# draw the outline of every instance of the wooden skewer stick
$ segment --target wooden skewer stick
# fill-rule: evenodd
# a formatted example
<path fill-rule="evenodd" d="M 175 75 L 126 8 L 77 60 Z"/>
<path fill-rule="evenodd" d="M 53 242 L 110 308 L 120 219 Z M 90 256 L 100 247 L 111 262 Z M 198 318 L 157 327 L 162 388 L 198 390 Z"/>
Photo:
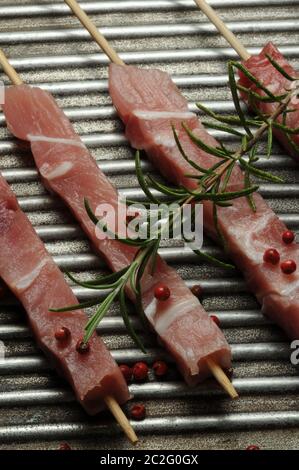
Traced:
<path fill-rule="evenodd" d="M 75 0 L 65 0 L 65 3 L 68 5 L 84 27 L 88 30 L 90 34 L 112 62 L 120 65 L 124 65 L 124 63 L 120 57 L 110 45 L 104 36 L 100 32 L 87 15 L 78 4 Z"/>
<path fill-rule="evenodd" d="M 242 60 L 246 60 L 250 58 L 250 54 L 242 44 L 233 33 L 229 30 L 225 24 L 216 13 L 214 9 L 209 5 L 207 4 L 205 0 L 194 0 L 197 5 L 209 19 L 214 25 L 220 33 L 227 41 L 238 54 Z"/>
<path fill-rule="evenodd" d="M 138 443 L 138 439 L 135 432 L 123 411 L 118 403 L 113 396 L 108 395 L 103 399 L 107 407 L 111 412 L 129 440 L 134 444 Z M 20 85 L 24 83 L 19 75 L 9 62 L 3 51 L 0 48 L 0 64 L 2 65 L 3 69 L 11 81 L 15 85 Z"/>
<path fill-rule="evenodd" d="M 86 27 L 90 34 L 95 40 L 98 44 L 104 53 L 109 57 L 111 61 L 117 64 L 125 65 L 121 58 L 104 37 L 98 30 L 91 20 L 81 8 L 78 4 L 76 0 L 64 0 L 70 7 L 82 24 Z M 223 388 L 230 396 L 232 398 L 237 398 L 238 394 L 234 387 L 224 372 L 219 365 L 215 363 L 215 361 L 211 359 L 207 359 L 207 364 L 215 378 L 220 384 Z"/>
<path fill-rule="evenodd" d="M 0 48 L 0 62 L 4 71 L 14 85 L 21 85 L 23 82 L 21 78 L 16 71 L 11 65 L 8 60 L 3 51 Z"/>
<path fill-rule="evenodd" d="M 236 390 L 231 382 L 228 377 L 222 369 L 213 359 L 207 357 L 206 362 L 207 364 L 214 377 L 222 387 L 229 395 L 232 399 L 235 399 L 239 397 L 239 396 Z"/>

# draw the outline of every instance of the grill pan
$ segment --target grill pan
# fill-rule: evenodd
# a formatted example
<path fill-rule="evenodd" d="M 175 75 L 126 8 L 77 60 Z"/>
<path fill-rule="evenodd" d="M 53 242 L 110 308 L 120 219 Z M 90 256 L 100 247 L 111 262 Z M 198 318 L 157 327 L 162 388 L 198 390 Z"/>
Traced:
<path fill-rule="evenodd" d="M 147 419 L 134 425 L 141 439 L 139 449 L 242 449 L 254 443 L 262 448 L 297 449 L 299 434 L 299 371 L 289 362 L 290 349 L 288 340 L 282 332 L 263 317 L 255 299 L 246 289 L 241 275 L 198 263 L 193 255 L 183 255 L 179 247 L 168 242 L 161 250 L 162 256 L 177 269 L 189 285 L 201 282 L 205 293 L 203 303 L 207 310 L 218 315 L 233 352 L 234 366 L 234 383 L 242 398 L 232 403 L 212 381 L 193 389 L 187 389 L 171 362 L 150 333 L 143 333 L 148 349 L 147 357 L 135 349 L 123 326 L 118 305 L 114 305 L 111 312 L 100 325 L 99 331 L 118 362 L 132 363 L 143 358 L 150 363 L 156 358 L 166 358 L 171 364 L 169 376 L 162 382 L 151 376 L 148 383 L 130 385 L 134 400 L 145 402 L 147 409 Z M 52 92 L 71 119 L 101 167 L 121 191 L 132 198 L 143 198 L 134 173 L 133 154 L 126 141 L 107 92 L 107 61 L 62 1 L 17 0 L 13 3 L 2 0 L 0 7 L 0 44 L 11 58 L 11 62 L 27 83 L 37 84 Z M 81 2 L 86 12 L 90 14 L 127 63 L 157 67 L 170 72 L 188 100 L 193 111 L 197 100 L 202 102 L 218 112 L 232 113 L 233 107 L 227 85 L 226 60 L 237 56 L 196 8 L 192 0 L 110 0 Z M 125 449 L 130 447 L 108 414 L 93 418 L 87 417 L 76 402 L 67 384 L 57 376 L 35 345 L 25 321 L 25 314 L 13 297 L 7 296 L 0 301 L 0 340 L 4 342 L 6 358 L 0 365 L 0 449 L 56 449 L 61 440 L 66 440 L 76 449 Z M 39 180 L 29 151 L 20 148 L 7 132 L 2 114 L 0 114 L 0 169 L 16 193 L 21 204 L 58 265 L 75 273 L 83 279 L 105 270 L 104 264 L 91 250 L 88 242 L 73 218 L 58 200 L 46 192 Z M 251 53 L 257 52 L 265 42 L 272 39 L 299 70 L 299 0 L 220 0 L 209 3 L 218 8 L 221 15 Z M 284 156 L 281 148 L 275 145 L 272 160 L 261 159 L 259 165 L 285 177 L 285 185 L 261 184 L 261 191 L 271 206 L 293 230 L 299 232 L 299 169 L 291 159 Z M 221 251 L 206 238 L 204 248 L 210 254 L 221 256 Z M 80 299 L 91 297 L 92 293 L 74 286 L 74 290 Z M 146 161 L 143 168 L 153 171 Z M 212 133 L 217 137 L 223 137 L 219 131 Z"/>

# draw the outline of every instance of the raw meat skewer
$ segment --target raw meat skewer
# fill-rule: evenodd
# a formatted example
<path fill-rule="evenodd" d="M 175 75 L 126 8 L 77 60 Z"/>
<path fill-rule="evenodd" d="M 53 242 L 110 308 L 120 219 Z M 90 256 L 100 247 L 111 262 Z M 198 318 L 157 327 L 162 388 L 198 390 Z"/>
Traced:
<path fill-rule="evenodd" d="M 118 193 L 96 164 L 94 160 L 75 132 L 71 124 L 50 94 L 40 89 L 21 84 L 20 78 L 9 64 L 3 53 L 0 58 L 9 77 L 20 85 L 7 88 L 3 108 L 9 129 L 19 138 L 30 141 L 32 152 L 45 184 L 65 201 L 79 221 L 96 248 L 104 256 L 113 272 L 129 267 L 134 259 L 138 249 L 107 238 L 102 240 L 97 237 L 97 232 L 84 207 L 84 198 L 88 199 L 94 211 L 99 204 L 112 204 L 116 215 L 118 211 Z M 142 281 L 142 301 L 146 316 L 163 342 L 174 356 L 187 383 L 193 385 L 213 374 L 232 398 L 236 398 L 238 394 L 221 367 L 229 369 L 231 362 L 231 352 L 223 334 L 203 308 L 174 269 L 171 268 L 158 256 L 154 275 L 145 275 Z M 169 281 L 172 291 L 170 298 L 165 302 L 158 302 L 154 294 L 156 285 Z M 134 301 L 132 291 L 128 288 L 127 295 Z"/>
<path fill-rule="evenodd" d="M 87 29 L 91 35 L 109 58 L 112 62 L 121 65 L 125 65 L 123 61 L 101 33 L 82 9 L 75 0 L 65 0 L 65 3 L 69 6 L 80 21 Z M 210 358 L 208 362 L 208 366 L 212 373 L 216 379 L 221 385 L 227 391 L 231 397 L 236 397 L 236 391 L 232 390 L 232 385 L 227 376 L 223 371 L 220 366 L 216 363 Z"/>
<path fill-rule="evenodd" d="M 219 148 L 219 144 L 204 128 L 196 115 L 188 112 L 187 102 L 173 82 L 168 74 L 156 69 L 141 69 L 133 66 L 110 64 L 109 89 L 113 103 L 126 127 L 126 136 L 134 148 L 145 150 L 150 158 L 163 175 L 173 183 L 193 191 L 198 189 L 197 181 L 189 177 L 191 172 L 195 178 L 202 173 L 199 168 L 209 169 L 219 162 L 218 158 L 204 151 L 193 143 L 181 125 L 182 121 L 201 141 L 211 148 Z M 258 193 L 251 195 L 255 208 L 254 211 L 246 198 L 240 197 L 231 201 L 230 206 L 217 208 L 217 228 L 214 223 L 213 204 L 209 201 L 203 201 L 205 230 L 214 240 L 219 240 L 219 231 L 223 238 L 227 251 L 243 273 L 251 290 L 262 305 L 262 311 L 283 328 L 290 338 L 297 338 L 299 334 L 299 308 L 298 303 L 299 281 L 299 245 L 294 242 L 294 233 L 290 242 L 284 240 L 288 230 Z M 240 191 L 244 186 L 244 176 L 239 166 L 235 165 L 228 180 L 227 191 Z M 183 158 L 174 138 L 171 125 L 175 126 L 181 145 L 189 159 L 197 166 L 196 170 Z M 89 20 L 83 11 L 79 18 L 83 25 Z M 66 0 L 69 5 L 75 0 Z M 272 115 L 276 117 L 277 109 Z"/>
<path fill-rule="evenodd" d="M 123 412 L 118 403 L 113 396 L 108 395 L 104 399 L 106 405 L 110 410 L 113 415 L 129 439 L 133 444 L 137 443 L 138 439 L 131 425 L 126 416 Z M 0 62 L 5 72 L 10 78 L 13 83 L 17 85 L 21 85 L 22 81 L 21 79 L 14 69 L 7 60 L 2 50 L 0 48 Z M 66 300 L 65 303 L 74 303 L 74 300 Z"/>
<path fill-rule="evenodd" d="M 216 27 L 220 33 L 228 42 L 241 58 L 246 69 L 261 83 L 275 95 L 282 95 L 292 88 L 293 82 L 289 80 L 278 71 L 267 57 L 271 57 L 290 77 L 297 77 L 298 73 L 294 69 L 282 55 L 273 43 L 266 44 L 258 55 L 254 56 L 250 56 L 250 54 L 233 33 L 229 30 L 225 24 L 216 13 L 213 8 L 208 5 L 205 0 L 194 0 L 197 5 Z M 290 155 L 299 163 L 299 133 L 288 134 L 288 136 L 277 127 L 273 127 L 273 133 Z M 289 108 L 293 111 L 287 114 L 285 123 L 281 115 L 275 120 L 280 124 L 284 124 L 293 130 L 297 130 L 299 121 L 299 100 L 295 97 L 291 100 Z M 255 84 L 240 70 L 237 70 L 240 78 L 239 84 L 262 96 L 266 94 Z M 266 103 L 253 99 L 254 107 L 264 114 L 270 116 L 279 105 L 272 102 Z M 241 95 L 244 101 L 251 107 L 250 98 L 247 93 L 242 91 Z"/>
<path fill-rule="evenodd" d="M 82 333 L 87 317 L 82 310 L 65 313 L 50 313 L 49 308 L 57 306 L 62 302 L 74 305 L 78 303 L 71 289 L 36 233 L 27 217 L 21 210 L 14 194 L 0 173 L 0 275 L 7 285 L 20 301 L 27 312 L 29 321 L 38 344 L 58 370 L 70 383 L 80 403 L 89 414 L 93 415 L 104 409 L 103 402 L 108 407 L 131 442 L 136 443 L 138 439 L 134 431 L 119 405 L 126 402 L 129 398 L 129 392 L 123 375 L 100 337 L 94 334 L 90 340 L 87 351 L 80 348 Z"/>
<path fill-rule="evenodd" d="M 65 1 L 80 21 L 86 28 L 98 44 L 103 51 L 113 63 L 120 65 L 125 65 L 122 60 L 113 48 L 82 9 L 75 0 L 65 0 Z M 232 389 L 232 385 L 227 376 L 223 371 L 219 365 L 210 358 L 208 359 L 207 364 L 212 373 L 216 379 L 221 385 L 229 394 L 232 398 L 236 398 L 237 394 L 235 390 Z"/>

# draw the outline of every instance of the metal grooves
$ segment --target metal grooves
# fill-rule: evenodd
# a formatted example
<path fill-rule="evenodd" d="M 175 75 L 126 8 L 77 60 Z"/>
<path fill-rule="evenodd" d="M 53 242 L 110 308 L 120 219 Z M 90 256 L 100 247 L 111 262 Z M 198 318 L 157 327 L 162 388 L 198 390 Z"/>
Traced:
<path fill-rule="evenodd" d="M 138 434 L 148 434 L 157 433 L 161 434 L 202 432 L 213 431 L 249 430 L 255 427 L 263 429 L 291 428 L 299 425 L 299 412 L 293 411 L 286 411 L 284 412 L 262 413 L 237 413 L 229 415 L 215 415 L 196 417 L 183 416 L 163 418 L 149 418 L 141 422 L 134 422 L 134 428 Z M 98 424 L 94 425 L 78 423 L 60 424 L 49 424 L 7 426 L 4 430 L 0 428 L 0 438 L 3 442 L 18 441 L 20 435 L 23 440 L 45 439 L 46 440 L 93 436 L 99 438 L 111 437 L 120 435 L 120 429 L 114 424 Z"/>
<path fill-rule="evenodd" d="M 90 107 L 74 108 L 64 108 L 65 114 L 73 121 L 85 120 L 92 119 L 107 119 L 116 118 L 117 114 L 115 110 L 112 106 L 102 106 L 100 107 L 94 106 Z M 233 104 L 231 101 L 211 102 L 210 101 L 206 102 L 203 101 L 202 104 L 208 107 L 213 110 L 224 113 L 229 113 L 233 112 Z M 190 103 L 189 106 L 190 111 L 195 112 L 199 112 L 196 103 Z M 0 125 L 5 125 L 5 121 L 4 117 L 2 113 L 0 113 Z"/>
<path fill-rule="evenodd" d="M 270 322 L 257 310 L 240 311 L 234 310 L 232 311 L 226 311 L 222 312 L 216 311 L 214 312 L 220 320 L 223 328 L 228 328 L 245 327 L 259 325 L 268 325 Z M 5 324 L 0 326 L 0 337 L 4 340 L 18 338 L 27 338 L 32 336 L 31 330 L 26 326 L 15 324 Z M 99 332 L 103 334 L 116 332 L 125 334 L 126 330 L 121 316 L 108 316 L 103 319 L 98 329 Z M 133 318 L 132 323 L 136 329 L 140 329 L 141 326 L 137 318 Z"/>
<path fill-rule="evenodd" d="M 82 140 L 86 145 L 88 147 L 94 148 L 100 146 L 116 146 L 129 145 L 127 140 L 123 133 L 113 132 L 114 133 L 104 132 L 106 133 L 93 134 L 81 135 Z M 28 144 L 21 146 L 15 141 L 0 141 L 0 154 L 7 153 L 19 150 L 28 151 Z M 219 140 L 221 139 L 224 140 L 237 141 L 237 137 L 234 136 L 230 137 L 225 132 L 211 129 L 209 133 Z"/>
<path fill-rule="evenodd" d="M 181 382 L 168 382 L 158 384 L 156 383 L 142 384 L 138 386 L 134 385 L 129 386 L 131 393 L 138 399 L 158 398 L 162 399 L 166 396 L 170 398 L 184 397 L 185 396 L 190 397 L 223 396 L 223 391 L 211 384 L 206 384 L 202 387 L 190 388 Z M 75 397 L 68 390 L 53 388 L 52 389 L 22 390 L 0 393 L 0 406 L 30 405 L 55 403 L 59 401 L 66 403 L 75 401 Z M 271 378 L 265 377 L 256 378 L 234 379 L 232 384 L 243 394 L 274 393 L 280 393 L 283 386 L 286 392 L 299 392 L 299 377 L 284 377 Z"/>
<path fill-rule="evenodd" d="M 181 36 L 201 34 L 216 34 L 216 29 L 209 23 L 196 23 L 190 24 L 172 24 L 142 25 L 111 27 L 105 27 L 101 28 L 102 33 L 109 39 L 126 38 L 126 37 L 133 38 L 171 36 Z M 0 44 L 10 44 L 22 42 L 24 43 L 48 41 L 49 42 L 87 40 L 90 38 L 89 34 L 85 29 L 79 28 L 65 28 L 61 29 L 41 30 L 30 31 L 6 32 L 0 33 Z M 298 31 L 299 27 L 298 18 L 276 21 L 264 21 L 254 22 L 250 21 L 242 22 L 227 22 L 228 27 L 235 33 L 266 32 L 271 31 L 283 32 Z"/>
<path fill-rule="evenodd" d="M 123 0 L 120 2 L 114 0 L 110 1 L 89 1 L 80 2 L 87 13 L 127 12 L 162 11 L 172 11 L 190 9 L 195 10 L 194 3 L 190 0 Z M 69 14 L 69 10 L 67 6 L 62 4 L 58 1 L 45 4 L 39 1 L 28 5 L 19 5 L 17 9 L 15 5 L 5 5 L 0 8 L 0 14 L 4 17 L 17 16 L 50 15 L 64 15 Z M 242 7 L 279 6 L 282 4 L 282 0 L 242 0 Z M 221 8 L 231 7 L 229 8 L 239 7 L 241 3 L 237 0 L 216 0 L 209 2 L 214 7 Z M 298 0 L 284 0 L 285 5 L 295 6 L 299 4 Z"/>
<path fill-rule="evenodd" d="M 45 195 L 46 196 L 40 196 L 20 197 L 20 204 L 23 210 L 28 211 L 36 211 L 57 207 L 61 205 L 60 201 L 49 196 Z M 268 194 L 274 197 L 285 197 L 289 196 L 298 197 L 299 191 L 299 185 L 293 185 L 289 189 L 282 185 L 260 185 L 260 190 L 261 194 L 267 198 Z M 121 196 L 129 199 L 133 199 L 136 201 L 143 201 L 145 198 L 144 194 L 140 188 L 132 188 L 124 189 L 120 188 L 119 192 Z M 159 191 L 151 191 L 155 196 L 160 195 Z"/>
<path fill-rule="evenodd" d="M 286 447 L 299 430 L 299 415 L 296 404 L 299 393 L 298 371 L 290 363 L 290 345 L 283 333 L 264 318 L 254 298 L 249 294 L 240 273 L 227 272 L 205 265 L 199 265 L 194 255 L 168 244 L 159 253 L 178 269 L 190 287 L 198 282 L 204 287 L 204 308 L 218 316 L 225 333 L 231 338 L 235 372 L 234 383 L 243 398 L 232 404 L 214 383 L 209 382 L 194 389 L 187 388 L 177 373 L 172 361 L 149 334 L 147 356 L 135 349 L 128 339 L 117 305 L 98 327 L 118 362 L 132 364 L 138 360 L 147 360 L 150 365 L 156 358 L 165 358 L 170 364 L 170 376 L 161 382 L 151 375 L 148 383 L 129 385 L 135 400 L 146 401 L 149 416 L 141 423 L 133 423 L 136 430 L 145 436 L 142 444 L 143 448 L 209 448 L 213 439 L 215 448 L 244 448 L 255 442 L 265 448 L 271 434 L 271 446 L 278 449 L 284 441 Z M 60 0 L 49 1 L 0 2 L 0 44 L 9 51 L 14 66 L 32 83 L 39 85 L 58 96 L 66 113 L 75 124 L 105 173 L 115 181 L 122 194 L 142 200 L 142 194 L 135 181 L 133 156 L 122 133 L 113 108 L 107 96 L 107 59 L 90 43 L 87 35 L 69 13 L 68 7 Z M 123 57 L 128 63 L 160 66 L 168 70 L 189 101 L 190 110 L 195 111 L 197 99 L 217 112 L 230 113 L 234 110 L 227 91 L 226 59 L 237 57 L 229 47 L 222 47 L 215 30 L 197 10 L 192 0 L 107 0 L 81 2 L 87 12 L 92 13 L 98 25 L 103 24 L 107 37 L 114 40 Z M 31 333 L 23 319 L 24 315 L 12 295 L 0 299 L 0 339 L 6 345 L 7 359 L 0 362 L 0 448 L 57 448 L 57 440 L 74 440 L 77 448 L 114 448 L 117 444 L 126 449 L 127 444 L 108 415 L 99 418 L 96 425 L 81 411 L 68 387 L 57 376 L 41 353 L 36 350 Z M 26 146 L 21 145 L 9 137 L 0 113 L 0 148 L 2 173 L 16 191 L 22 207 L 28 214 L 58 265 L 86 278 L 104 268 L 104 263 L 91 251 L 83 233 L 59 201 L 43 190 Z M 258 51 L 266 37 L 281 44 L 281 51 L 296 64 L 299 58 L 298 30 L 299 0 L 243 0 L 241 7 L 239 0 L 209 0 L 211 5 L 221 9 L 221 13 L 253 54 Z M 299 177 L 297 165 L 277 146 L 269 162 L 264 156 L 258 165 L 284 175 L 285 185 L 261 184 L 261 192 L 289 227 L 299 231 Z M 221 250 L 205 239 L 204 251 L 222 257 Z M 92 298 L 95 294 L 74 286 L 74 291 L 80 299 Z M 148 162 L 142 161 L 143 169 L 153 171 Z M 134 25 L 128 21 L 128 11 L 134 15 Z M 216 138 L 223 138 L 223 133 L 212 131 Z M 137 319 L 133 318 L 134 325 L 139 328 Z"/>
<path fill-rule="evenodd" d="M 269 359 L 276 361 L 289 358 L 290 352 L 289 343 L 277 342 L 279 343 L 257 343 L 233 344 L 232 349 L 233 359 L 236 361 L 263 361 Z M 51 368 L 44 356 L 32 355 L 31 356 L 13 357 L 7 357 L 0 365 L 0 374 L 4 373 L 29 372 L 37 372 L 38 370 L 49 369 Z M 137 349 L 125 349 L 113 350 L 112 354 L 116 361 L 120 363 L 125 362 L 129 364 L 138 361 L 146 360 L 150 362 L 158 359 L 165 358 L 170 364 L 174 361 L 165 351 L 156 347 L 151 349 L 148 347 L 146 355 Z"/>
<path fill-rule="evenodd" d="M 133 160 L 124 160 L 118 161 L 100 160 L 98 163 L 102 170 L 110 176 L 119 175 L 134 172 L 135 164 Z M 6 180 L 11 183 L 20 182 L 26 182 L 35 181 L 38 177 L 38 171 L 34 168 L 14 168 L 10 169 L 5 169 L 1 171 Z M 290 159 L 286 159 L 285 155 L 275 155 L 270 163 L 268 158 L 264 156 L 260 156 L 260 159 L 258 163 L 261 168 L 267 167 L 275 168 L 296 168 L 296 163 Z M 152 168 L 148 161 L 143 160 L 141 164 L 143 171 L 150 171 Z"/>
<path fill-rule="evenodd" d="M 80 91 L 86 93 L 108 91 L 108 81 L 105 79 L 96 80 L 83 80 L 77 83 L 77 81 L 69 81 L 49 83 L 37 83 L 37 85 L 51 92 L 63 95 L 66 94 L 76 94 Z M 228 82 L 227 75 L 210 76 L 205 74 L 201 75 L 197 75 L 173 75 L 174 82 L 179 86 L 187 87 L 200 86 L 225 86 Z"/>
<path fill-rule="evenodd" d="M 231 49 L 226 47 L 222 48 L 216 47 L 212 49 L 201 48 L 199 49 L 179 49 L 161 50 L 126 52 L 119 51 L 119 54 L 125 63 L 129 64 L 170 63 L 168 62 L 217 60 L 222 61 L 230 59 L 237 59 L 237 54 Z M 11 57 L 10 61 L 13 67 L 20 71 L 55 68 L 85 67 L 89 66 L 108 65 L 110 60 L 102 53 L 94 53 L 92 54 L 37 56 L 25 57 L 19 58 Z M 299 45 L 281 46 L 280 49 L 282 53 L 291 58 L 299 58 Z M 259 53 L 262 45 L 255 47 L 248 47 L 248 52 L 252 55 Z"/>

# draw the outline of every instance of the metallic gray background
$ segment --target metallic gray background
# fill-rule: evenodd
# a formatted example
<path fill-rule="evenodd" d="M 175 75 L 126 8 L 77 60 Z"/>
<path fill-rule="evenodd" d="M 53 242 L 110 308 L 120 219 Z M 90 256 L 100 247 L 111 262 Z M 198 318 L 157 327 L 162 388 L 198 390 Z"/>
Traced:
<path fill-rule="evenodd" d="M 141 439 L 138 448 L 151 449 L 244 449 L 250 444 L 256 444 L 263 448 L 294 449 L 298 447 L 299 427 L 298 395 L 299 391 L 298 371 L 289 362 L 288 340 L 280 330 L 264 321 L 255 299 L 246 292 L 241 276 L 195 262 L 195 258 L 184 259 L 176 247 L 166 246 L 161 252 L 190 284 L 201 281 L 205 289 L 204 304 L 208 311 L 219 313 L 228 340 L 233 345 L 235 382 L 241 393 L 240 400 L 232 402 L 211 384 L 188 391 L 172 366 L 168 380 L 159 383 L 152 376 L 149 384 L 132 386 L 136 400 L 145 402 L 148 415 L 146 420 L 135 425 Z M 64 107 L 74 122 L 76 130 L 85 137 L 94 156 L 118 188 L 130 190 L 139 194 L 132 162 L 133 153 L 122 139 L 122 127 L 114 115 L 106 88 L 107 62 L 61 1 L 18 0 L 13 3 L 2 0 L 0 6 L 0 43 L 26 82 L 42 84 L 53 91 L 60 105 Z M 152 0 L 118 1 L 82 1 L 97 25 L 105 27 L 104 31 L 118 51 L 126 52 L 124 58 L 133 63 L 159 67 L 175 76 L 192 108 L 196 100 L 208 102 L 214 109 L 231 112 L 232 105 L 226 82 L 226 58 L 235 56 L 190 0 Z M 75 402 L 67 385 L 52 372 L 31 338 L 24 319 L 24 312 L 7 296 L 0 304 L 0 339 L 5 342 L 7 359 L 0 367 L 0 449 L 56 449 L 60 441 L 67 440 L 74 448 L 125 449 L 130 447 L 107 415 L 89 419 Z M 38 180 L 30 153 L 18 151 L 0 116 L 0 168 L 13 187 L 32 222 L 61 267 L 70 269 L 84 278 L 99 272 L 104 266 L 91 251 L 88 243 L 73 219 L 55 198 L 48 195 Z M 299 69 L 299 1 L 232 0 L 210 1 L 246 45 L 257 49 L 270 39 L 280 45 L 293 64 Z M 272 207 L 295 229 L 299 228 L 298 203 L 299 184 L 298 169 L 279 147 L 275 145 L 275 154 L 266 166 L 285 177 L 286 185 L 262 184 L 262 190 Z M 99 329 L 107 344 L 120 362 L 132 362 L 141 356 L 124 331 L 116 304 Z M 154 338 L 146 332 L 145 341 L 150 347 L 149 362 L 162 355 Z M 204 249 L 220 253 L 207 239 Z M 76 291 L 82 299 L 89 294 L 76 287 Z"/>

